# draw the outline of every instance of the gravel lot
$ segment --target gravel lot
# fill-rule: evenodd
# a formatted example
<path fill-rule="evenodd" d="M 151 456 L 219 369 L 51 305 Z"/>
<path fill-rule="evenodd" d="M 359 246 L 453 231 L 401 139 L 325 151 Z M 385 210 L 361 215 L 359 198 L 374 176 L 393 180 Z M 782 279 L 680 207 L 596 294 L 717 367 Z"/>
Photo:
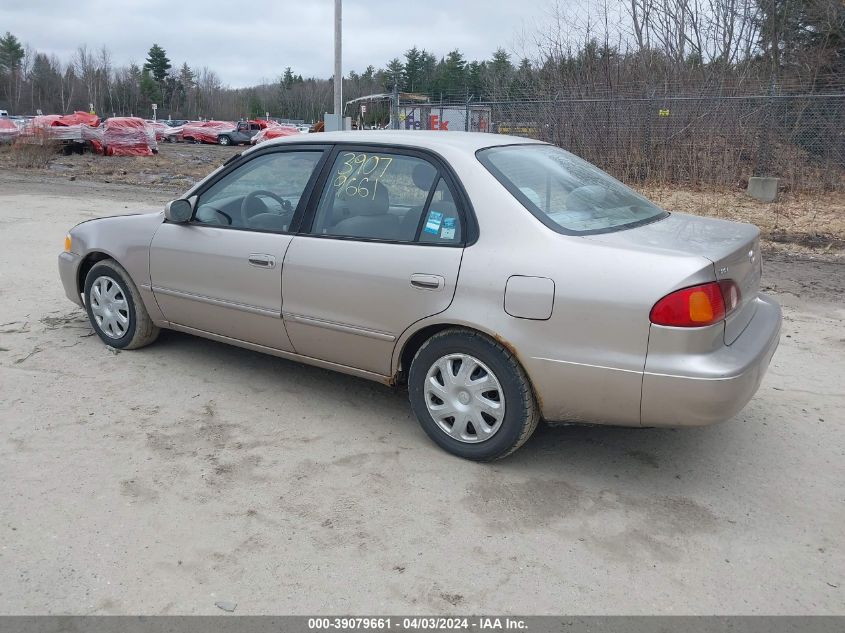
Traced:
<path fill-rule="evenodd" d="M 785 306 L 782 343 L 758 395 L 735 420 L 714 427 L 679 431 L 543 426 L 515 456 L 488 466 L 451 458 L 430 443 L 409 412 L 405 392 L 181 334 L 164 332 L 158 343 L 144 350 L 112 354 L 93 334 L 83 313 L 63 297 L 55 262 L 67 228 L 84 219 L 160 205 L 170 195 L 141 187 L 0 172 L 0 455 L 0 614 L 222 613 L 214 602 L 235 601 L 238 613 L 388 613 L 845 614 L 845 303 L 845 263 L 837 256 L 778 254 L 766 262 L 764 283 Z"/>

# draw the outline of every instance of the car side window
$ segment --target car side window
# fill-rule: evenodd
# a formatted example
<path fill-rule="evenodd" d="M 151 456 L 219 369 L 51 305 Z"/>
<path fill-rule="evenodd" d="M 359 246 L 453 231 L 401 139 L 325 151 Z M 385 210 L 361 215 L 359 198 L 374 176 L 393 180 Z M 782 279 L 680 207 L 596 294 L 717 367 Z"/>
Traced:
<path fill-rule="evenodd" d="M 193 221 L 200 224 L 277 232 L 288 232 L 294 212 L 322 155 L 321 151 L 304 151 L 270 153 L 257 157 L 236 168 L 215 183 L 199 196 Z"/>
<path fill-rule="evenodd" d="M 428 160 L 393 152 L 379 152 L 344 150 L 339 153 L 330 171 L 319 203 L 311 232 L 315 234 L 409 242 L 414 241 L 418 233 L 421 218 L 437 178 L 438 171 Z"/>

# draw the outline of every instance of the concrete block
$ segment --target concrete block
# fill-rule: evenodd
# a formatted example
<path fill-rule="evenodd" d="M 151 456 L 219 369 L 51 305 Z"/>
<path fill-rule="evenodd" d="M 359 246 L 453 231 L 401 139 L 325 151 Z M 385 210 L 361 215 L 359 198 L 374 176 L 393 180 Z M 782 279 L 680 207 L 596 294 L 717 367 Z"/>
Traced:
<path fill-rule="evenodd" d="M 325 113 L 324 118 L 324 126 L 325 132 L 330 132 L 343 130 L 343 118 L 341 115 L 337 115 L 329 113 Z"/>
<path fill-rule="evenodd" d="M 750 197 L 763 202 L 774 202 L 777 197 L 778 185 L 779 179 L 775 177 L 751 177 L 748 182 L 747 193 Z"/>

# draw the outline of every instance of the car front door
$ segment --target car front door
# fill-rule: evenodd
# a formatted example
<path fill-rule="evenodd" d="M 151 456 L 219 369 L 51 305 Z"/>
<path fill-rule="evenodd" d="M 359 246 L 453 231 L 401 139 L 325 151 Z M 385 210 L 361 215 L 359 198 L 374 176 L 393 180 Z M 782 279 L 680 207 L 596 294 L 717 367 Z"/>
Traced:
<path fill-rule="evenodd" d="M 414 322 L 447 309 L 454 296 L 465 239 L 464 218 L 453 194 L 455 189 L 440 165 L 424 155 L 404 150 L 357 147 L 335 149 L 330 168 L 323 174 L 318 203 L 302 227 L 309 229 L 294 237 L 286 255 L 283 273 L 283 312 L 287 331 L 295 350 L 299 354 L 387 376 L 391 373 L 391 358 L 397 338 Z"/>
<path fill-rule="evenodd" d="M 285 351 L 293 350 L 281 319 L 282 263 L 291 239 L 291 224 L 299 219 L 323 154 L 322 148 L 301 148 L 258 154 L 226 172 L 198 193 L 192 220 L 183 224 L 164 222 L 154 236 L 150 249 L 150 270 L 153 292 L 166 319 L 176 325 Z"/>

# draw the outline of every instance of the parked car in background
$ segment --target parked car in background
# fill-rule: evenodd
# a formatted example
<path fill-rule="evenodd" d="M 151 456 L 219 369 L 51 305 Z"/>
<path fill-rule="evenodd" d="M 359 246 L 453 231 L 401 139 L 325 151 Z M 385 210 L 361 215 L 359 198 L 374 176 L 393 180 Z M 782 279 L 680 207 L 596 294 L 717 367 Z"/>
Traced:
<path fill-rule="evenodd" d="M 254 145 L 259 144 L 272 139 L 290 136 L 294 136 L 302 133 L 300 129 L 296 126 L 290 125 L 285 125 L 273 124 L 262 129 L 250 139 L 251 144 Z"/>
<path fill-rule="evenodd" d="M 0 144 L 5 144 L 13 142 L 19 135 L 20 129 L 10 117 L 0 117 Z"/>
<path fill-rule="evenodd" d="M 121 350 L 150 345 L 165 327 L 390 384 L 407 384 L 412 409 L 426 433 L 443 449 L 468 459 L 491 460 L 510 454 L 526 441 L 541 419 L 614 425 L 679 427 L 709 424 L 734 416 L 755 393 L 779 342 L 781 307 L 760 292 L 761 258 L 758 229 L 752 225 L 666 212 L 594 166 L 557 147 L 522 138 L 477 133 L 359 131 L 279 138 L 246 150 L 158 212 L 86 221 L 70 230 L 58 263 L 67 297 L 87 310 L 93 329 L 106 344 Z"/>
<path fill-rule="evenodd" d="M 249 144 L 252 137 L 260 131 L 261 125 L 255 121 L 241 121 L 236 123 L 223 121 L 208 121 L 196 123 L 188 123 L 183 126 L 182 133 L 183 139 L 188 142 L 206 143 L 224 145 L 234 145 Z"/>
<path fill-rule="evenodd" d="M 168 138 L 172 133 L 173 129 L 165 122 L 161 121 L 145 120 L 145 124 L 153 130 L 154 132 L 156 142 L 161 142 Z"/>

